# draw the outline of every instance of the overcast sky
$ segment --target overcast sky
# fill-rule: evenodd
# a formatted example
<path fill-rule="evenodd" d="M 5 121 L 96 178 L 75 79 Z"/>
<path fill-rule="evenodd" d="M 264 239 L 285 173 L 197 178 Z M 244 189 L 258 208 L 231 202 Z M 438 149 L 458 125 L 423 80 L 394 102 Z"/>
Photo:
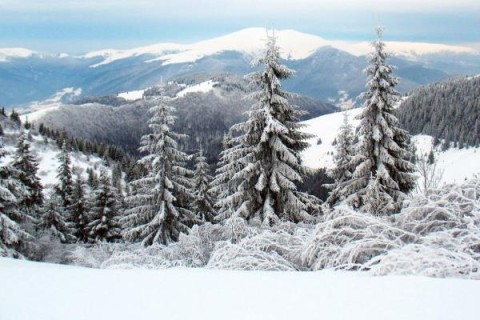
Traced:
<path fill-rule="evenodd" d="M 273 27 L 279 29 L 289 28 L 318 35 L 327 39 L 350 40 L 368 40 L 372 38 L 374 26 L 379 23 L 386 28 L 385 40 L 423 41 L 460 44 L 469 43 L 480 43 L 480 0 L 290 0 L 176 0 L 172 1 L 134 0 L 0 0 L 0 47 L 22 47 L 43 51 L 77 53 L 106 48 L 126 48 L 166 41 L 188 42 L 206 39 L 248 27 Z"/>

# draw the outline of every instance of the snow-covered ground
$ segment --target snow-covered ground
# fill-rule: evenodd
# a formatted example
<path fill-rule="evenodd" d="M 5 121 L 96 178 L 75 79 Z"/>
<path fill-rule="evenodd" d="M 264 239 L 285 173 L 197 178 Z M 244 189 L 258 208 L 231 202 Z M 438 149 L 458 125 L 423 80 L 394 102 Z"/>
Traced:
<path fill-rule="evenodd" d="M 26 58 L 30 57 L 35 54 L 36 54 L 36 52 L 23 48 L 2 48 L 4 49 L 0 49 L 0 62 L 4 62 L 8 61 L 9 58 Z"/>
<path fill-rule="evenodd" d="M 58 157 L 60 153 L 60 150 L 50 138 L 48 145 L 40 135 L 33 135 L 31 145 L 32 152 L 36 157 L 38 161 L 38 176 L 42 184 L 46 189 L 50 189 L 54 184 L 58 183 L 57 174 L 57 169 L 60 164 Z M 71 152 L 71 158 L 72 164 L 75 174 L 80 174 L 82 178 L 87 179 L 86 168 L 93 168 L 98 175 L 102 169 L 110 173 L 111 169 L 105 165 L 105 160 L 93 155 L 88 156 L 80 152 Z M 8 163 L 12 161 L 15 153 L 15 147 L 16 139 L 14 139 L 15 143 L 7 143 L 13 139 L 8 138 L 19 136 L 19 132 L 5 131 L 7 144 L 5 144 L 5 150 L 7 153 L 0 161 L 2 163 Z"/>
<path fill-rule="evenodd" d="M 41 118 L 49 112 L 55 110 L 59 108 L 63 105 L 63 99 L 66 97 L 75 97 L 81 95 L 83 89 L 70 87 L 57 92 L 49 98 L 45 100 L 32 102 L 27 109 L 22 110 L 21 120 L 24 122 L 28 119 L 29 122 L 33 122 Z"/>
<path fill-rule="evenodd" d="M 362 319 L 415 320 L 478 319 L 477 301 L 480 294 L 480 281 L 399 276 L 372 277 L 358 272 L 250 272 L 176 268 L 163 270 L 101 270 L 0 258 L 0 320 L 62 320 L 113 319 L 117 320 L 148 319 L 186 320 L 191 319 L 250 319 L 274 320 L 289 319 Z"/>
<path fill-rule="evenodd" d="M 333 168 L 333 155 L 335 148 L 332 144 L 343 121 L 343 112 L 337 112 L 305 121 L 305 125 L 304 132 L 315 135 L 315 138 L 309 139 L 310 147 L 303 154 L 304 165 L 313 168 Z M 449 183 L 461 182 L 467 179 L 472 178 L 474 174 L 480 174 L 480 148 L 474 148 L 470 147 L 465 149 L 451 148 L 446 151 L 441 151 L 438 147 L 435 151 L 435 155 L 438 168 L 444 170 L 442 182 Z M 425 135 L 417 135 L 412 138 L 416 145 L 418 154 L 428 154 L 432 148 L 433 144 L 433 137 Z M 358 121 L 353 118 L 360 113 L 362 109 L 354 109 L 347 112 L 350 120 L 354 126 L 358 125 Z M 321 139 L 321 143 L 317 144 L 319 138 Z"/>
<path fill-rule="evenodd" d="M 204 82 L 187 87 L 176 94 L 176 97 L 184 97 L 186 94 L 191 93 L 198 92 L 205 93 L 210 91 L 213 89 L 214 85 L 219 83 L 211 80 L 209 80 Z"/>
<path fill-rule="evenodd" d="M 138 100 L 143 98 L 143 93 L 144 95 L 145 90 L 137 90 L 133 91 L 125 92 L 118 94 L 118 97 L 122 98 L 129 101 L 133 101 Z"/>

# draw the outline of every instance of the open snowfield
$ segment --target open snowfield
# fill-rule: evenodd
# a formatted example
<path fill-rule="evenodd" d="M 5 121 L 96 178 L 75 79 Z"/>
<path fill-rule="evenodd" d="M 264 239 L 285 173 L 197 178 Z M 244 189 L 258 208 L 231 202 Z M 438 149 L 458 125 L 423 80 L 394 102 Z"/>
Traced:
<path fill-rule="evenodd" d="M 332 144 L 336 137 L 343 120 L 343 116 L 344 112 L 337 112 L 308 120 L 303 122 L 306 126 L 303 131 L 316 136 L 309 140 L 310 146 L 302 155 L 303 159 L 305 165 L 312 168 L 331 168 L 334 166 L 333 155 L 335 148 Z M 441 151 L 439 147 L 434 152 L 439 170 L 444 170 L 442 183 L 460 183 L 476 174 L 480 174 L 480 148 L 475 148 L 471 147 L 462 149 L 456 148 L 451 148 L 445 151 Z M 428 154 L 433 145 L 433 137 L 426 135 L 417 135 L 412 137 L 417 149 L 417 154 Z M 350 122 L 354 127 L 358 125 L 360 121 L 353 119 L 363 110 L 359 108 L 346 111 L 348 113 Z M 316 143 L 320 137 L 321 143 Z"/>
<path fill-rule="evenodd" d="M 54 320 L 113 319 L 117 320 L 150 319 L 186 320 L 191 319 L 263 319 L 356 319 L 409 320 L 478 319 L 478 298 L 480 294 L 480 281 L 397 276 L 373 277 L 357 272 L 250 272 L 176 268 L 163 270 L 100 270 L 0 258 L 0 320 Z"/>

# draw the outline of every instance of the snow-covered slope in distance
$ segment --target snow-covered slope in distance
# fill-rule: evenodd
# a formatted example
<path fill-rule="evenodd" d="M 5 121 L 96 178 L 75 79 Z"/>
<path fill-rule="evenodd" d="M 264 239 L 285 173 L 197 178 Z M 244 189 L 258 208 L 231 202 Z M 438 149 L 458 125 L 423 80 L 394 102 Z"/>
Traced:
<path fill-rule="evenodd" d="M 333 156 L 335 148 L 332 144 L 334 141 L 343 120 L 343 112 L 334 113 L 322 116 L 303 122 L 306 126 L 303 131 L 316 136 L 309 140 L 310 146 L 303 154 L 303 160 L 305 165 L 312 168 L 333 168 Z M 474 174 L 480 174 L 480 148 L 469 147 L 464 149 L 452 148 L 446 151 L 442 151 L 438 147 L 434 152 L 438 168 L 444 170 L 443 179 L 444 183 L 462 182 L 466 179 L 473 177 Z M 433 137 L 425 135 L 415 135 L 412 139 L 416 145 L 418 154 L 428 154 L 433 146 Z M 347 111 L 351 122 L 356 127 L 359 122 L 353 118 L 358 115 L 363 109 L 359 108 Z M 321 143 L 318 143 L 318 139 L 321 139 Z"/>
<path fill-rule="evenodd" d="M 57 174 L 57 170 L 60 164 L 59 158 L 60 150 L 52 139 L 48 139 L 47 143 L 41 135 L 32 135 L 31 149 L 33 153 L 38 161 L 38 176 L 46 192 L 51 189 L 58 183 Z M 111 169 L 105 165 L 105 160 L 93 155 L 88 156 L 80 152 L 71 152 L 71 158 L 73 171 L 75 175 L 77 174 L 81 175 L 83 179 L 87 180 L 87 175 L 86 168 L 92 168 L 98 175 L 103 170 L 111 174 Z M 21 134 L 19 130 L 12 131 L 6 130 L 2 141 L 5 147 L 6 155 L 0 161 L 2 163 L 10 163 L 13 159 L 15 153 L 17 137 Z"/>
<path fill-rule="evenodd" d="M 30 57 L 35 54 L 37 54 L 36 52 L 28 49 L 22 48 L 2 48 L 4 49 L 0 49 L 0 62 L 4 62 L 8 61 L 9 58 L 26 58 Z"/>
<path fill-rule="evenodd" d="M 82 57 L 87 58 L 102 57 L 102 61 L 91 66 L 96 67 L 126 58 L 148 54 L 156 57 L 146 62 L 160 60 L 165 65 L 169 64 L 194 62 L 204 57 L 227 51 L 235 51 L 250 55 L 255 55 L 265 47 L 266 32 L 265 28 L 248 28 L 236 32 L 212 39 L 189 44 L 162 43 L 145 47 L 123 50 L 116 50 L 112 49 L 90 52 Z M 365 55 L 371 51 L 370 42 L 354 42 L 326 40 L 318 36 L 287 29 L 288 30 L 274 30 L 278 40 L 278 44 L 281 49 L 283 58 L 295 60 L 306 58 L 322 47 L 330 46 L 347 52 L 357 56 Z M 421 55 L 440 53 L 475 54 L 480 54 L 477 50 L 469 47 L 429 43 L 401 42 L 387 42 L 387 49 L 393 53 L 409 58 L 414 58 Z"/>
<path fill-rule="evenodd" d="M 62 102 L 65 97 L 75 97 L 81 95 L 82 91 L 80 88 L 75 88 L 71 87 L 69 88 L 64 88 L 60 91 L 57 92 L 52 96 L 50 98 L 43 101 L 36 101 L 31 103 L 27 109 L 21 110 L 22 113 L 20 117 L 23 123 L 27 121 L 32 122 L 36 121 L 49 112 L 58 109 L 62 104 Z"/>
<path fill-rule="evenodd" d="M 318 272 L 251 272 L 177 268 L 162 270 L 102 270 L 0 258 L 0 279 L 2 286 L 0 293 L 0 319 L 31 320 L 129 319 L 179 319 L 183 320 L 250 319 L 274 320 L 293 319 L 346 319 L 369 320 L 373 319 L 408 320 L 469 320 L 478 319 L 477 299 L 480 294 L 480 282 L 469 280 L 397 276 L 372 277 L 358 272 L 335 272 L 326 270 Z"/>

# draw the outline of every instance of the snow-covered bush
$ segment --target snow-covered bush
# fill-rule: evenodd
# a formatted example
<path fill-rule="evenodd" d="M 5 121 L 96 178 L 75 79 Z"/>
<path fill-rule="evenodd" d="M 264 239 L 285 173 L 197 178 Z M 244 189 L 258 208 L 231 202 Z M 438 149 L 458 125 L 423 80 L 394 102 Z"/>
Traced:
<path fill-rule="evenodd" d="M 417 242 L 389 251 L 386 255 L 377 257 L 365 264 L 365 268 L 370 268 L 372 273 L 376 275 L 397 274 L 414 274 L 438 277 L 459 277 L 480 279 L 480 208 L 479 204 L 480 192 L 479 179 L 473 179 L 461 185 L 450 185 L 438 190 L 431 191 L 427 197 L 419 196 L 412 200 L 409 206 L 395 217 L 395 224 L 401 228 L 417 234 L 418 238 Z"/>
<path fill-rule="evenodd" d="M 101 268 L 103 263 L 113 256 L 117 252 L 124 252 L 133 251 L 134 245 L 118 243 L 106 243 L 100 242 L 95 245 L 77 245 L 73 247 L 69 253 L 68 257 L 71 262 L 71 264 L 81 266 L 93 268 Z"/>
<path fill-rule="evenodd" d="M 283 271 L 300 270 L 302 267 L 297 253 L 304 244 L 309 235 L 308 226 L 301 227 L 289 222 L 285 222 L 274 227 L 264 228 L 249 228 L 257 231 L 254 234 L 244 238 L 240 241 L 236 243 L 225 242 L 219 243 L 212 255 L 207 267 L 213 269 L 248 270 Z"/>
<path fill-rule="evenodd" d="M 339 206 L 324 214 L 317 225 L 301 224 L 286 222 L 270 227 L 252 223 L 234 216 L 219 224 L 206 223 L 192 228 L 188 234 L 181 234 L 178 241 L 167 245 L 156 245 L 145 247 L 139 244 L 101 244 L 94 246 L 77 246 L 68 256 L 74 264 L 98 268 L 135 268 L 206 267 L 210 269 L 279 271 L 317 270 L 329 268 L 344 270 L 362 270 L 374 275 L 401 274 L 441 277 L 456 277 L 480 279 L 480 186 L 478 178 L 459 185 L 451 185 L 428 193 L 428 197 L 418 195 L 408 201 L 408 206 L 398 214 L 389 217 L 372 215 L 358 212 L 347 206 Z"/>
<path fill-rule="evenodd" d="M 364 213 L 360 213 L 344 206 L 338 207 L 326 216 L 323 222 L 319 223 L 312 235 L 300 252 L 300 258 L 305 267 L 314 270 L 318 270 L 326 268 L 331 268 L 349 270 L 364 269 L 364 264 L 374 257 L 386 254 L 389 250 L 402 247 L 405 243 L 409 243 L 416 240 L 416 235 L 393 226 L 389 224 L 387 218 L 378 217 Z"/>

